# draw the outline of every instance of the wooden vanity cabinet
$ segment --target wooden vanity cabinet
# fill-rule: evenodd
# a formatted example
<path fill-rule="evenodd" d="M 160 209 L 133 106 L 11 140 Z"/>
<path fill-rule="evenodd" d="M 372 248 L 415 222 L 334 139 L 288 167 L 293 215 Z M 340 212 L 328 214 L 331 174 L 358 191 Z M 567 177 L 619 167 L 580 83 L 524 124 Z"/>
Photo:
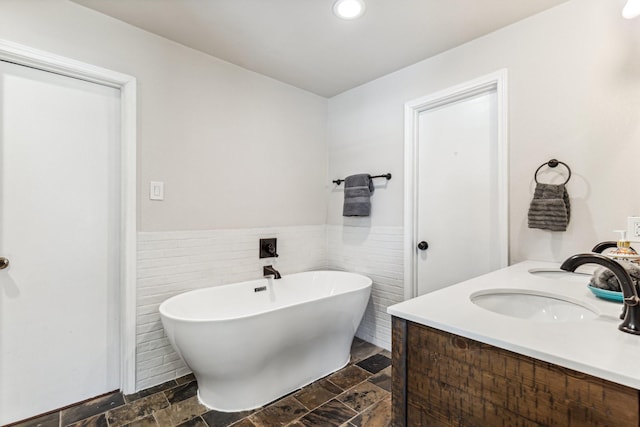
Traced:
<path fill-rule="evenodd" d="M 475 426 L 479 427 L 552 426 L 560 427 L 587 426 L 640 427 L 640 396 L 638 390 L 545 362 L 395 317 L 393 317 L 392 371 L 393 375 L 392 401 L 393 409 L 393 425 L 397 427 Z"/>

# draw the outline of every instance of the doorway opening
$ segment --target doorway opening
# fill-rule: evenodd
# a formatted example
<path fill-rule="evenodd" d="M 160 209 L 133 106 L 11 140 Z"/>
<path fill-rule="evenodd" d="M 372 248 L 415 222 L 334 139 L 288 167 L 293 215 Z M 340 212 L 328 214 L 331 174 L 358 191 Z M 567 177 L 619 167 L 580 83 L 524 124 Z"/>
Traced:
<path fill-rule="evenodd" d="M 130 76 L 4 40 L 0 40 L 0 60 L 10 63 L 63 76 L 86 81 L 118 90 L 119 118 L 120 125 L 119 138 L 119 211 L 118 248 L 119 267 L 115 274 L 119 276 L 118 304 L 119 318 L 119 346 L 120 350 L 118 387 L 125 393 L 133 393 L 135 389 L 135 310 L 136 268 L 136 79 Z"/>
<path fill-rule="evenodd" d="M 507 70 L 497 72 L 406 103 L 405 108 L 405 216 L 404 220 L 405 276 L 405 300 L 508 265 L 508 162 L 507 139 Z"/>

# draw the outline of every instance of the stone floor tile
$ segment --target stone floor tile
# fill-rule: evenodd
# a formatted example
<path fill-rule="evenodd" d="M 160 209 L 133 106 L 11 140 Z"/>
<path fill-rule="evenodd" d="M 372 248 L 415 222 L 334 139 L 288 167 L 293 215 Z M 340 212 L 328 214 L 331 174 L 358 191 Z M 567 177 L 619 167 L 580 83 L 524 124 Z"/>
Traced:
<path fill-rule="evenodd" d="M 153 415 L 150 415 L 146 417 L 135 421 L 123 427 L 158 427 L 158 425 Z"/>
<path fill-rule="evenodd" d="M 105 413 L 103 413 L 80 421 L 79 421 L 66 427 L 108 427 L 108 425 Z"/>
<path fill-rule="evenodd" d="M 178 385 L 191 382 L 196 380 L 196 379 L 192 372 L 191 374 L 186 375 L 176 379 L 177 380 L 175 380 Z"/>
<path fill-rule="evenodd" d="M 182 401 L 197 395 L 197 384 L 194 380 L 193 382 L 183 383 L 175 387 L 165 391 L 164 393 L 166 397 L 170 404 L 174 404 L 178 402 Z"/>
<path fill-rule="evenodd" d="M 391 369 L 391 365 L 368 379 L 368 381 L 380 387 L 388 392 L 391 392 L 392 382 Z"/>
<path fill-rule="evenodd" d="M 373 355 L 383 350 L 381 348 L 362 340 L 356 338 L 353 342 L 351 348 L 351 359 L 350 363 L 356 363 Z"/>
<path fill-rule="evenodd" d="M 245 418 L 237 423 L 233 424 L 232 427 L 256 427 L 254 423 L 252 423 L 249 419 Z"/>
<path fill-rule="evenodd" d="M 214 410 L 211 410 L 201 415 L 202 417 L 209 426 L 214 427 L 226 427 L 231 425 L 242 419 L 247 417 L 257 411 L 252 410 L 248 411 L 230 412 L 222 412 Z"/>
<path fill-rule="evenodd" d="M 60 427 L 60 412 L 55 412 L 53 413 L 44 415 L 29 419 L 14 425 L 12 427 Z"/>
<path fill-rule="evenodd" d="M 390 427 L 392 424 L 392 413 L 391 398 L 390 396 L 375 404 L 350 421 L 350 424 L 356 427 Z"/>
<path fill-rule="evenodd" d="M 390 360 L 392 357 L 392 353 L 388 350 L 384 349 L 386 350 L 383 350 L 379 353 L 389 358 Z"/>
<path fill-rule="evenodd" d="M 107 413 L 107 419 L 110 427 L 117 427 L 125 425 L 146 417 L 152 414 L 156 411 L 169 407 L 169 403 L 163 393 L 158 393 L 136 400 L 131 403 L 109 411 Z"/>
<path fill-rule="evenodd" d="M 361 382 L 369 378 L 372 375 L 368 372 L 355 365 L 350 365 L 329 376 L 327 379 L 336 385 L 344 390 L 348 389 Z"/>
<path fill-rule="evenodd" d="M 72 424 L 78 421 L 86 419 L 107 411 L 121 406 L 125 404 L 124 396 L 119 391 L 98 397 L 69 408 L 65 409 L 60 412 L 60 425 L 65 426 Z"/>
<path fill-rule="evenodd" d="M 178 384 L 175 380 L 171 380 L 166 382 L 159 385 L 142 390 L 136 393 L 130 394 L 124 396 L 127 403 L 131 403 L 136 400 L 145 397 L 176 387 Z"/>
<path fill-rule="evenodd" d="M 180 424 L 176 427 L 209 427 L 209 426 L 201 417 L 197 417 L 190 420 Z M 213 427 L 217 427 L 217 425 L 213 423 Z"/>
<path fill-rule="evenodd" d="M 356 412 L 342 403 L 334 399 L 317 408 L 313 411 L 307 414 L 299 420 L 302 425 L 309 427 L 316 427 L 320 426 L 327 427 L 336 427 L 341 425 L 358 414 Z"/>
<path fill-rule="evenodd" d="M 381 354 L 376 354 L 357 363 L 357 367 L 358 366 L 364 369 L 373 374 L 375 374 L 391 365 L 391 359 Z"/>
<path fill-rule="evenodd" d="M 358 413 L 366 409 L 375 403 L 390 395 L 388 392 L 368 381 L 365 381 L 346 391 L 337 397 L 337 399 Z"/>
<path fill-rule="evenodd" d="M 201 415 L 208 411 L 208 408 L 199 403 L 197 396 L 195 396 L 155 412 L 154 416 L 161 427 L 170 426 L 176 426 Z"/>
<path fill-rule="evenodd" d="M 323 382 L 319 381 L 307 386 L 294 394 L 294 398 L 304 405 L 308 410 L 312 410 L 334 398 L 334 397 L 342 392 L 342 390 L 327 380 Z"/>
<path fill-rule="evenodd" d="M 308 412 L 307 408 L 299 402 L 293 397 L 293 396 L 289 396 L 255 413 L 248 418 L 257 427 L 269 427 L 284 426 L 302 416 Z"/>

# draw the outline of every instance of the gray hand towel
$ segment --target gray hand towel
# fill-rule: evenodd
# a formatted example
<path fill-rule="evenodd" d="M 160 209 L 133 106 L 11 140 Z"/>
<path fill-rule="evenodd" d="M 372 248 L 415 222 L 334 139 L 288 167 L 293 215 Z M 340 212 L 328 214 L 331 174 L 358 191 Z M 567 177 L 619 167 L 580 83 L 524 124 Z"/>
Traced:
<path fill-rule="evenodd" d="M 345 178 L 344 200 L 343 211 L 343 216 L 369 216 L 371 209 L 370 196 L 374 190 L 373 183 L 369 174 L 357 174 Z"/>
<path fill-rule="evenodd" d="M 601 289 L 620 292 L 621 290 L 620 284 L 616 277 L 609 269 L 600 266 L 593 274 L 590 283 L 593 286 Z M 624 260 L 619 262 L 629 274 L 636 286 L 640 280 L 640 265 Z"/>
<path fill-rule="evenodd" d="M 567 190 L 564 184 L 549 184 L 537 183 L 532 201 L 528 213 L 528 228 L 546 229 L 554 231 L 566 231 L 567 226 L 570 218 L 570 202 Z"/>

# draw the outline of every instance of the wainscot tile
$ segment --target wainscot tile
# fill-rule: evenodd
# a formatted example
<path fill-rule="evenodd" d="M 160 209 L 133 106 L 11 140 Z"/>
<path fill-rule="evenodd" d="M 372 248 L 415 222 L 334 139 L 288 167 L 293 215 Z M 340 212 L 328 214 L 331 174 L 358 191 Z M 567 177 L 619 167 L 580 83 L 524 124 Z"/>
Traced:
<path fill-rule="evenodd" d="M 149 396 L 163 391 L 168 390 L 174 387 L 179 384 L 175 380 L 171 380 L 166 382 L 159 385 L 142 390 L 136 393 L 130 394 L 124 396 L 127 403 L 132 403 L 132 402 L 141 398 Z"/>
<path fill-rule="evenodd" d="M 355 365 L 351 365 L 342 369 L 328 377 L 328 380 L 344 390 L 348 389 L 357 384 L 369 378 L 372 375 L 368 372 Z"/>
<path fill-rule="evenodd" d="M 201 415 L 202 417 L 210 427 L 225 427 L 229 426 L 246 417 L 254 413 L 255 411 L 224 412 L 223 412 L 211 410 Z"/>
<path fill-rule="evenodd" d="M 50 414 L 39 416 L 13 425 L 12 427 L 60 427 L 60 412 L 55 412 Z"/>
<path fill-rule="evenodd" d="M 115 392 L 95 398 L 83 403 L 61 411 L 60 415 L 61 419 L 60 425 L 65 426 L 115 408 L 124 405 L 125 401 L 121 392 Z"/>
<path fill-rule="evenodd" d="M 375 404 L 353 419 L 349 422 L 355 427 L 390 427 L 392 424 L 392 416 L 391 397 L 388 397 Z"/>
<path fill-rule="evenodd" d="M 381 354 L 377 354 L 368 358 L 357 363 L 357 367 L 358 366 L 374 374 L 390 366 L 392 362 L 391 359 Z"/>
<path fill-rule="evenodd" d="M 387 392 L 391 392 L 392 377 L 391 376 L 391 365 L 381 371 L 377 374 L 369 378 L 368 381 L 387 391 Z"/>
<path fill-rule="evenodd" d="M 250 416 L 249 420 L 254 423 L 256 427 L 269 427 L 284 426 L 300 417 L 309 411 L 299 402 L 294 397 L 290 396 L 278 401 L 277 402 Z"/>
<path fill-rule="evenodd" d="M 157 393 L 152 395 L 139 399 L 134 402 L 107 412 L 107 418 L 110 427 L 116 427 L 125 425 L 137 420 L 144 418 L 152 414 L 156 411 L 169 407 L 169 403 L 163 393 Z"/>
<path fill-rule="evenodd" d="M 178 386 L 164 392 L 165 395 L 169 403 L 173 404 L 187 399 L 197 395 L 197 383 L 194 381 L 188 383 L 184 383 Z"/>
<path fill-rule="evenodd" d="M 107 419 L 104 413 L 99 415 L 95 416 L 79 421 L 66 427 L 108 427 Z"/>
<path fill-rule="evenodd" d="M 123 427 L 159 427 L 153 415 L 150 415 L 146 417 L 138 420 L 126 425 L 126 426 Z"/>
<path fill-rule="evenodd" d="M 319 426 L 328 427 L 340 426 L 350 419 L 354 417 L 357 413 L 337 400 L 331 400 L 303 417 L 299 420 L 304 426 L 311 427 L 315 427 Z"/>
<path fill-rule="evenodd" d="M 177 427 L 209 427 L 209 426 L 201 417 L 197 417 L 178 425 Z M 214 424 L 211 426 L 216 427 L 218 425 Z"/>
<path fill-rule="evenodd" d="M 175 426 L 190 420 L 203 414 L 209 409 L 202 405 L 198 401 L 197 396 L 195 396 L 155 412 L 154 415 L 159 425 L 163 427 L 168 426 Z"/>
<path fill-rule="evenodd" d="M 383 399 L 389 395 L 389 393 L 377 386 L 367 381 L 359 384 L 340 395 L 337 399 L 357 412 L 361 412 L 375 403 Z"/>
<path fill-rule="evenodd" d="M 320 381 L 310 384 L 294 394 L 294 397 L 308 409 L 312 410 L 332 399 L 343 391 L 341 389 L 330 382 L 326 380 L 324 381 Z"/>

